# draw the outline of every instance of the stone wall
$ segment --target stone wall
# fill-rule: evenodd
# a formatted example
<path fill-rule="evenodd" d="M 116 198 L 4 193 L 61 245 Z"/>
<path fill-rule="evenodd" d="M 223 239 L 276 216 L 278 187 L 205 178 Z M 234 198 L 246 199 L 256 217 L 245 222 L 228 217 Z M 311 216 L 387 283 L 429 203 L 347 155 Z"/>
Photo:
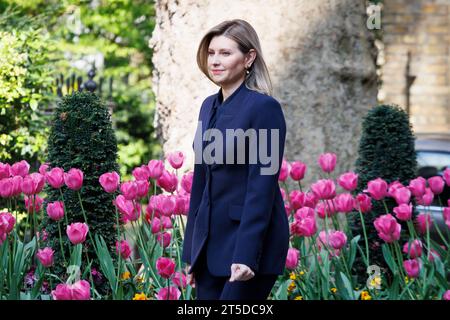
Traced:
<path fill-rule="evenodd" d="M 375 64 L 377 51 L 373 44 L 373 33 L 366 28 L 365 2 L 352 0 L 259 0 L 235 1 L 217 0 L 189 1 L 161 0 L 156 3 L 157 15 L 156 27 L 150 45 L 154 50 L 154 72 L 153 85 L 157 99 L 157 116 L 155 121 L 165 151 L 180 150 L 187 153 L 187 162 L 192 168 L 193 160 L 192 144 L 199 109 L 202 102 L 207 96 L 217 92 L 219 88 L 212 83 L 201 73 L 196 64 L 196 50 L 201 37 L 210 28 L 226 19 L 240 18 L 248 21 L 258 33 L 274 86 L 274 96 L 282 105 L 287 123 L 287 140 L 285 154 L 287 161 L 301 160 L 309 166 L 306 183 L 310 183 L 313 178 L 319 178 L 317 160 L 322 152 L 335 152 L 338 156 L 337 172 L 353 169 L 361 130 L 361 119 L 376 102 L 377 93 Z"/>

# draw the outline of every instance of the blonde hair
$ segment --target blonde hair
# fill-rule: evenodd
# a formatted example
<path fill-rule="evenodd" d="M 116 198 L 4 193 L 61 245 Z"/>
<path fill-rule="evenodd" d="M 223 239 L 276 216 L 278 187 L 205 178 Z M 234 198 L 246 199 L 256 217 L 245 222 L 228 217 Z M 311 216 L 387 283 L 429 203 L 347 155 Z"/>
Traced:
<path fill-rule="evenodd" d="M 245 84 L 248 88 L 268 95 L 272 95 L 272 85 L 267 67 L 263 57 L 259 39 L 255 30 L 248 22 L 240 19 L 234 19 L 225 21 L 211 28 L 203 37 L 200 42 L 197 52 L 197 63 L 200 69 L 210 80 L 214 82 L 209 75 L 207 63 L 209 45 L 213 37 L 222 35 L 237 42 L 239 50 L 244 54 L 248 53 L 250 49 L 254 49 L 256 52 L 256 58 L 249 69 L 249 74 L 246 75 Z"/>

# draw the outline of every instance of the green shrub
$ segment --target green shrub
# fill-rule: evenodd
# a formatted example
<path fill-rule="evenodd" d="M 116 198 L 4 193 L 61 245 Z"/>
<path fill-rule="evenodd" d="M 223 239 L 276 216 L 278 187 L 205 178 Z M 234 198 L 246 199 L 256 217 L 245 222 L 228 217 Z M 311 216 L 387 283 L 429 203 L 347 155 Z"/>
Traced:
<path fill-rule="evenodd" d="M 114 196 L 105 192 L 99 183 L 99 176 L 105 172 L 118 171 L 117 158 L 117 144 L 115 135 L 111 125 L 110 116 L 107 108 L 96 94 L 85 92 L 77 92 L 63 98 L 58 105 L 54 117 L 48 143 L 48 162 L 51 167 L 62 167 L 66 173 L 70 168 L 78 168 L 84 172 L 84 179 L 83 186 L 80 192 L 92 237 L 97 233 L 102 235 L 111 251 L 115 252 L 114 248 L 116 239 L 115 218 L 115 211 L 112 201 Z M 82 211 L 76 191 L 71 190 L 64 186 L 62 190 L 69 224 L 73 222 L 84 222 Z M 62 264 L 58 240 L 59 238 L 57 224 L 45 217 L 44 227 L 48 233 L 49 245 L 55 250 L 56 260 L 60 275 L 66 271 L 62 269 Z M 45 191 L 49 194 L 46 202 L 60 201 L 60 191 L 49 188 Z M 94 266 L 99 270 L 94 250 L 89 237 L 83 247 L 89 247 L 88 251 Z M 64 227 L 63 236 L 67 254 L 69 246 Z"/>
<path fill-rule="evenodd" d="M 378 105 L 369 111 L 362 124 L 362 135 L 360 141 L 356 163 L 356 172 L 359 176 L 357 188 L 353 194 L 361 193 L 366 187 L 369 181 L 379 177 L 385 180 L 388 184 L 397 180 L 404 185 L 408 185 L 410 180 L 415 178 L 417 163 L 414 142 L 415 138 L 412 131 L 412 127 L 409 122 L 408 114 L 398 106 L 384 105 Z M 373 201 L 373 210 L 365 215 L 365 222 L 370 250 L 370 263 L 384 268 L 386 267 L 381 248 L 383 241 L 378 236 L 373 223 L 378 216 L 383 215 L 386 211 L 381 201 Z M 359 214 L 352 213 L 350 217 L 350 223 L 353 234 L 363 234 Z M 355 262 L 357 274 L 365 280 L 367 275 L 365 266 L 360 258 Z M 384 198 L 390 214 L 393 214 L 393 208 L 397 206 L 395 200 L 390 198 Z M 403 231 L 407 228 L 405 223 L 401 223 Z"/>

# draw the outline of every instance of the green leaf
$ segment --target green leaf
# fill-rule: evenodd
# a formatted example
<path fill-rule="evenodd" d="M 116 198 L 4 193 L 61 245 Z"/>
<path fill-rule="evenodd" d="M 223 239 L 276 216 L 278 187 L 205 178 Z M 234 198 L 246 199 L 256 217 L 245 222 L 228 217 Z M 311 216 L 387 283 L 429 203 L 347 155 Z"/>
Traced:
<path fill-rule="evenodd" d="M 33 111 L 36 111 L 38 107 L 38 103 L 35 99 L 31 99 L 29 103 L 30 107 Z"/>

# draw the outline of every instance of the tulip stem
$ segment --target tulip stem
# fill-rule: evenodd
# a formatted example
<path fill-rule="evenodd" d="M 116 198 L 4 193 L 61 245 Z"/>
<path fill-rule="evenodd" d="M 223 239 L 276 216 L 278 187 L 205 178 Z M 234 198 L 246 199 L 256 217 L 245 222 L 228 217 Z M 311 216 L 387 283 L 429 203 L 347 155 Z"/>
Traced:
<path fill-rule="evenodd" d="M 387 214 L 389 214 L 389 212 L 388 208 L 384 199 L 383 198 L 382 202 L 384 206 L 386 213 Z"/>
<path fill-rule="evenodd" d="M 365 225 L 365 221 L 361 211 L 359 208 L 359 213 L 361 221 L 364 237 L 365 242 L 366 254 L 366 265 L 367 267 L 370 265 L 369 262 L 369 251 L 368 240 L 367 233 Z"/>
<path fill-rule="evenodd" d="M 122 247 L 120 241 L 120 226 L 118 213 L 117 206 L 115 206 L 116 223 L 117 229 L 117 240 L 119 245 L 118 246 L 119 250 L 118 251 L 118 263 L 117 278 L 114 291 L 114 297 L 117 293 L 118 287 L 120 279 L 121 265 L 121 251 Z"/>
<path fill-rule="evenodd" d="M 67 261 L 66 261 L 64 249 L 62 241 L 61 224 L 59 220 L 58 222 L 59 239 L 60 244 L 61 252 L 63 259 L 65 268 L 66 266 L 67 268 Z"/>
<path fill-rule="evenodd" d="M 68 216 L 67 218 L 68 212 L 66 210 L 64 198 L 61 188 L 59 188 L 60 196 L 61 196 L 61 200 L 63 204 L 64 214 L 65 212 L 64 216 L 66 224 L 66 226 L 70 225 L 68 223 Z"/>
<path fill-rule="evenodd" d="M 87 218 L 82 202 L 81 196 L 79 191 L 77 191 L 77 193 L 80 204 L 82 211 L 83 216 L 86 223 L 89 227 L 89 224 Z M 92 231 L 90 229 L 88 233 L 92 244 L 95 250 L 96 252 L 97 250 L 96 245 L 93 239 L 92 235 Z"/>

